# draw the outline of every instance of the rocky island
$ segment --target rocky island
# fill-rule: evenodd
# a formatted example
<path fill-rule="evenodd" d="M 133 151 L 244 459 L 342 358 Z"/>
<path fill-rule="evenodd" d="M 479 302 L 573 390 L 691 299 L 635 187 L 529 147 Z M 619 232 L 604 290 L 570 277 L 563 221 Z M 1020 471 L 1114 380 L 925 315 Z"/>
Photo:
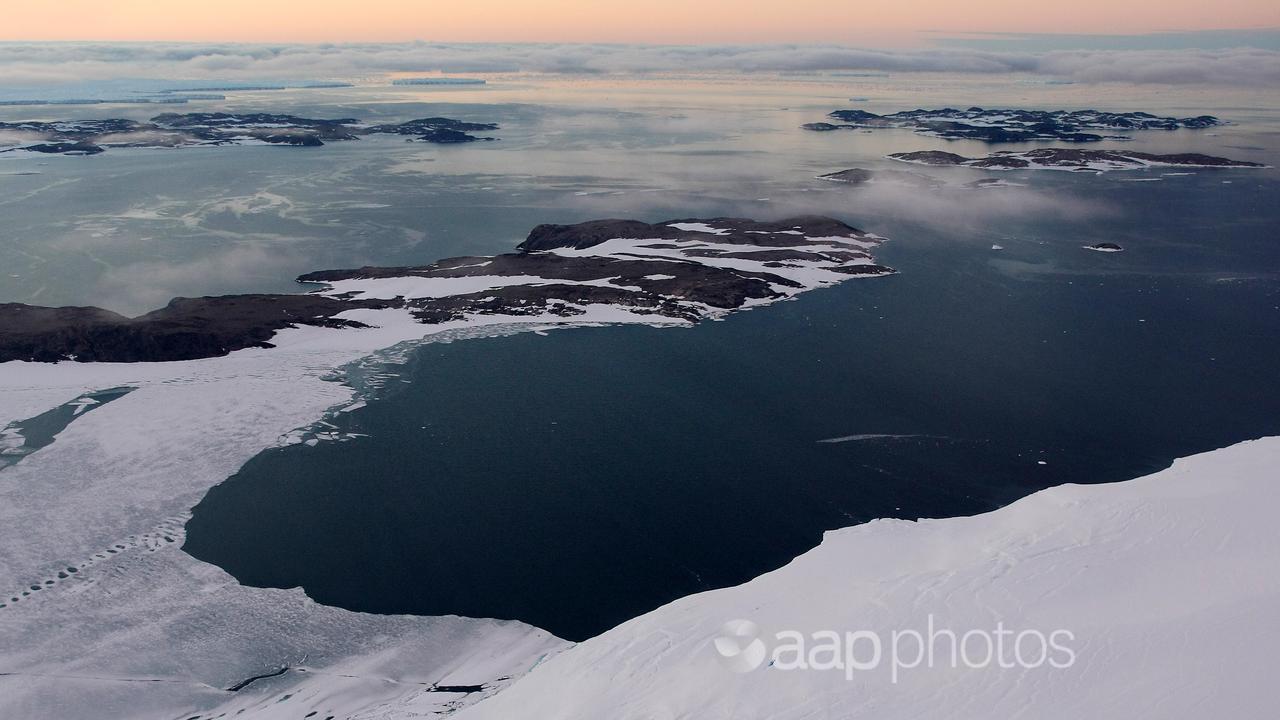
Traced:
<path fill-rule="evenodd" d="M 818 122 L 805 124 L 801 128 L 813 131 L 828 131 L 852 129 L 904 128 L 923 134 L 946 139 L 969 139 L 995 143 L 1055 140 L 1074 142 L 1092 142 L 1107 139 L 1130 139 L 1114 133 L 1141 130 L 1201 129 L 1223 124 L 1217 117 L 1206 115 L 1186 118 L 1162 117 L 1144 112 L 1111 113 L 1094 110 L 1057 110 L 987 109 L 972 107 L 964 110 L 952 108 L 907 110 L 885 115 L 854 109 L 832 111 L 827 117 L 840 122 Z M 1106 135 L 1094 131 L 1109 131 Z"/>
<path fill-rule="evenodd" d="M 1084 246 L 1082 247 L 1085 249 L 1100 252 L 1108 253 L 1123 252 L 1123 247 L 1115 243 L 1109 242 L 1103 242 Z"/>
<path fill-rule="evenodd" d="M 176 299 L 163 308 L 132 318 L 94 307 L 39 307 L 16 303 L 0 304 L 0 360 L 107 362 L 171 361 L 213 357 L 250 347 L 270 348 L 278 331 L 303 326 L 357 330 L 392 322 L 463 326 L 480 320 L 558 324 L 581 322 L 692 323 L 739 309 L 773 302 L 857 276 L 886 275 L 894 270 L 876 263 L 870 251 L 884 240 L 828 217 L 808 216 L 769 222 L 730 218 L 676 220 L 653 224 L 632 220 L 599 220 L 570 225 L 539 225 L 513 253 L 484 257 L 457 257 L 417 267 L 373 267 L 315 272 L 301 276 L 299 282 L 320 284 L 321 288 L 306 294 L 258 294 Z"/>
<path fill-rule="evenodd" d="M 1264 168 L 1263 164 L 1194 153 L 1160 154 L 1132 151 L 1104 150 L 1085 150 L 1066 148 L 1046 148 L 1026 151 L 999 151 L 982 158 L 971 158 L 943 151 L 920 151 L 889 154 L 888 158 L 902 162 L 936 166 L 959 166 L 995 170 L 1028 169 L 1052 169 L 1074 171 L 1099 172 L 1115 170 L 1128 170 L 1167 166 L 1210 168 Z"/>
<path fill-rule="evenodd" d="M 326 142 L 356 140 L 362 136 L 378 134 L 401 135 L 412 141 L 453 144 L 496 139 L 469 134 L 498 130 L 498 124 L 468 122 L 442 117 L 422 118 L 396 124 L 367 125 L 354 118 L 315 119 L 283 114 L 255 113 L 243 114 L 216 113 L 166 113 L 155 116 L 148 122 L 120 119 L 53 121 L 0 122 L 0 131 L 9 137 L 14 146 L 0 152 L 17 150 L 64 155 L 93 155 L 113 147 L 169 147 L 262 144 L 308 147 L 323 146 Z"/>
<path fill-rule="evenodd" d="M 904 171 L 886 170 L 874 170 L 862 168 L 853 168 L 821 175 L 816 179 L 858 186 L 884 184 L 929 189 L 938 187 L 943 184 L 936 179 L 922 174 Z"/>

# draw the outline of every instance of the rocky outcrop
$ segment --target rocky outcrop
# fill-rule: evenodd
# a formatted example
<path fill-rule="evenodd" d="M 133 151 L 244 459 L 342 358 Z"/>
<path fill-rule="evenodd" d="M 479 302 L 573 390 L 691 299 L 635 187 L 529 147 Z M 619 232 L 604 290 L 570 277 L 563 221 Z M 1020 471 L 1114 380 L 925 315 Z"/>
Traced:
<path fill-rule="evenodd" d="M 45 362 L 72 360 L 87 362 L 127 362 L 193 359 L 216 356 L 249 347 L 271 347 L 269 340 L 277 330 L 301 324 L 335 327 L 355 327 L 359 324 L 335 319 L 331 316 L 358 306 L 375 307 L 381 304 L 369 302 L 350 303 L 318 295 L 248 295 L 175 299 L 163 308 L 132 319 L 97 307 L 71 307 L 51 308 L 12 303 L 0 305 L 0 361 L 19 360 Z"/>
<path fill-rule="evenodd" d="M 496 139 L 491 137 L 479 137 L 469 134 L 473 132 L 490 132 L 498 129 L 498 124 L 466 122 L 442 117 L 433 117 L 414 120 L 394 125 L 380 125 L 369 128 L 368 132 L 414 136 L 417 141 L 445 144 L 462 143 Z"/>
<path fill-rule="evenodd" d="M 1099 252 L 1114 253 L 1123 251 L 1123 247 L 1118 244 L 1110 242 L 1102 242 L 1099 243 L 1083 246 L 1086 249 Z"/>
<path fill-rule="evenodd" d="M 873 170 L 861 168 L 854 168 L 817 176 L 819 179 L 831 182 L 837 182 L 856 186 L 881 184 L 930 189 L 942 186 L 941 182 L 929 176 L 911 172 L 888 170 Z"/>
<path fill-rule="evenodd" d="M 80 155 L 92 155 L 104 152 L 104 148 L 86 141 L 41 143 L 24 147 L 23 149 L 32 152 L 51 154 Z"/>

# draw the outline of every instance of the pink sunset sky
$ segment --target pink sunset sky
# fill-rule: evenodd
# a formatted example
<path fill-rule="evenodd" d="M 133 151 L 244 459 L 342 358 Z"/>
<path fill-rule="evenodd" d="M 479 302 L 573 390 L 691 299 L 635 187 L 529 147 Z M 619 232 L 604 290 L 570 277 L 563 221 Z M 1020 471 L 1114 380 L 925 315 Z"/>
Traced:
<path fill-rule="evenodd" d="M 931 35 L 985 32 L 1122 34 L 1236 28 L 1274 28 L 1280 25 L 1280 3 L 1275 0 L 1073 0 L 1055 3 L 1030 0 L 363 0 L 220 0 L 206 4 L 168 0 L 62 0 L 56 4 L 20 3 L 0 10 L 0 40 L 75 40 L 293 42 L 434 40 L 441 41 L 681 43 L 836 42 L 896 46 L 918 44 Z"/>

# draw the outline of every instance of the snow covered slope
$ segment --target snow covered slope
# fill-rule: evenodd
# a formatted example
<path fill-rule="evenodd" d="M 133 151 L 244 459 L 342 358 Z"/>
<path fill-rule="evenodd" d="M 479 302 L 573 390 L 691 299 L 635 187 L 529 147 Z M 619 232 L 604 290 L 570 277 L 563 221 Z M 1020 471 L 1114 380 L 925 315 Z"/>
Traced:
<path fill-rule="evenodd" d="M 498 694 L 458 713 L 459 720 L 731 718 L 930 718 L 1130 719 L 1135 718 L 1264 718 L 1280 712 L 1272 683 L 1275 649 L 1280 646 L 1280 526 L 1275 521 L 1280 438 L 1266 438 L 1179 460 L 1171 468 L 1147 477 L 1113 485 L 1066 485 L 1040 492 L 997 511 L 972 517 L 912 522 L 885 519 L 829 533 L 822 544 L 785 567 L 740 586 L 684 598 L 565 651 Z M 767 652 L 765 662 L 750 672 L 734 672 L 713 641 L 733 619 L 756 623 Z M 790 650 L 769 666 L 770 651 L 797 641 L 775 633 L 795 629 L 819 664 L 833 661 L 818 645 L 852 647 L 861 669 L 779 669 L 796 663 Z M 989 639 L 1003 627 L 1007 669 L 983 663 L 985 641 L 975 640 L 953 668 L 946 631 L 984 633 Z M 1071 652 L 1051 651 L 1043 665 L 1035 641 L 1024 644 L 1021 664 L 1008 646 L 1028 631 L 1058 634 L 1055 642 Z M 935 656 L 911 668 L 921 648 L 909 629 L 928 637 L 932 616 Z M 733 656 L 751 637 L 731 638 L 724 649 L 733 661 L 754 660 L 750 652 Z M 893 666 L 893 631 L 899 631 L 897 681 Z M 883 643 L 877 666 L 869 633 Z M 868 631 L 849 644 L 846 633 Z M 813 635 L 832 630 L 838 640 Z"/>

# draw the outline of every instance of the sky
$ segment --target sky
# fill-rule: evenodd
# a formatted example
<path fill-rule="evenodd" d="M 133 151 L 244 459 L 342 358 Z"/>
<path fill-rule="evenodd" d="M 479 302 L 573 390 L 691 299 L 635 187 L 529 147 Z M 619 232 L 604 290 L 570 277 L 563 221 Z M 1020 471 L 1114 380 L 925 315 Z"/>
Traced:
<path fill-rule="evenodd" d="M 361 0 L 221 0 L 211 4 L 165 0 L 59 0 L 56 13 L 45 3 L 14 3 L 0 11 L 0 40 L 40 41 L 45 40 L 255 42 L 392 42 L 414 40 L 469 42 L 595 42 L 691 44 L 797 42 L 849 43 L 877 47 L 898 47 L 924 43 L 930 35 L 971 32 L 1117 34 L 1280 27 L 1280 3 L 1275 0 L 1072 0 L 1063 3 L 1032 0 L 643 0 Z"/>

